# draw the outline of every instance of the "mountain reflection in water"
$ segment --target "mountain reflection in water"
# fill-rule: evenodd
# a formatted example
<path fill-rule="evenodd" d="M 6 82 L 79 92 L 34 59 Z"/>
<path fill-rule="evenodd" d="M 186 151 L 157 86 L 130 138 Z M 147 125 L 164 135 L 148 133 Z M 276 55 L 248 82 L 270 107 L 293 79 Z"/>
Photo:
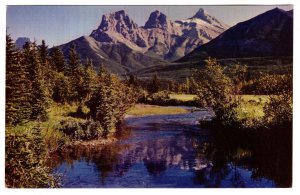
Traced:
<path fill-rule="evenodd" d="M 287 187 L 291 186 L 292 163 L 291 146 L 291 129 L 270 132 L 264 132 L 258 136 L 248 132 L 236 133 L 200 129 L 197 124 L 197 119 L 207 114 L 204 110 L 191 113 L 174 115 L 158 115 L 125 119 L 124 128 L 128 129 L 126 136 L 115 143 L 99 148 L 71 148 L 59 154 L 54 155 L 51 162 L 54 172 L 63 174 L 62 181 L 64 187 L 184 187 Z"/>

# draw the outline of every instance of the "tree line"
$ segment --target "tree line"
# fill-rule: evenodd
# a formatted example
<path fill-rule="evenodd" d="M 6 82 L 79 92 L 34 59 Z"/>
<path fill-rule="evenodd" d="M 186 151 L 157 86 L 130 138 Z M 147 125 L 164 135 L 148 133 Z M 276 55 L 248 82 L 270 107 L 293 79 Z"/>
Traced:
<path fill-rule="evenodd" d="M 121 120 L 126 111 L 136 100 L 134 90 L 128 86 L 126 81 L 123 81 L 106 71 L 102 65 L 97 73 L 94 67 L 92 60 L 87 59 L 82 63 L 74 45 L 70 48 L 68 57 L 66 60 L 63 53 L 58 47 L 51 48 L 50 53 L 48 47 L 43 40 L 40 46 L 35 43 L 26 43 L 21 51 L 16 48 L 13 41 L 8 34 L 6 40 L 6 122 L 9 125 L 16 125 L 29 120 L 38 120 L 43 121 L 47 120 L 47 110 L 53 102 L 60 103 L 75 103 L 79 105 L 79 108 L 85 105 L 90 108 L 89 116 L 95 120 L 99 121 L 106 131 L 115 128 L 114 126 Z"/>

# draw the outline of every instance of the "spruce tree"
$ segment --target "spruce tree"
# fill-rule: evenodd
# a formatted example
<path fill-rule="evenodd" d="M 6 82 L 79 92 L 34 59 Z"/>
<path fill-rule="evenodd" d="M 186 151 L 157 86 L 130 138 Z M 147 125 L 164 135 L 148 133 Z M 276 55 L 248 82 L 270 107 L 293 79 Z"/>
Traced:
<path fill-rule="evenodd" d="M 80 66 L 81 65 L 80 58 L 76 50 L 75 45 L 74 45 L 70 48 L 69 53 L 68 66 L 66 71 L 66 75 L 70 77 L 75 77 L 76 72 Z"/>
<path fill-rule="evenodd" d="M 185 88 L 185 93 L 190 94 L 190 81 L 189 77 L 186 77 Z"/>
<path fill-rule="evenodd" d="M 28 68 L 29 73 L 29 77 L 31 82 L 32 91 L 31 96 L 31 106 L 32 110 L 31 115 L 31 119 L 40 119 L 45 120 L 47 116 L 46 110 L 47 108 L 47 100 L 45 88 L 43 75 L 42 72 L 41 62 L 38 53 L 37 47 L 35 43 L 30 44 L 26 43 L 24 46 L 23 55 L 23 59 L 22 63 L 26 64 Z"/>
<path fill-rule="evenodd" d="M 152 79 L 149 84 L 148 87 L 148 91 L 151 93 L 157 93 L 159 91 L 160 85 L 157 73 L 153 75 Z"/>
<path fill-rule="evenodd" d="M 94 68 L 92 60 L 88 59 L 86 59 L 84 71 L 83 82 L 83 87 L 82 85 L 83 93 L 82 92 L 83 99 L 84 101 L 88 101 L 91 97 L 92 93 L 96 90 L 97 84 L 97 74 Z"/>
<path fill-rule="evenodd" d="M 45 42 L 46 41 L 42 40 L 42 44 L 37 47 L 38 49 L 38 53 L 40 61 L 41 76 L 42 78 L 41 82 L 43 82 L 44 90 L 44 91 L 46 98 L 47 103 L 51 103 L 52 99 L 54 83 L 54 71 L 50 62 L 50 58 L 48 52 L 48 47 Z"/>
<path fill-rule="evenodd" d="M 58 72 L 64 72 L 66 69 L 66 65 L 64 55 L 62 51 L 57 47 L 55 47 L 51 49 L 50 55 L 51 63 L 54 70 Z"/>
<path fill-rule="evenodd" d="M 68 66 L 66 72 L 66 76 L 68 76 L 70 81 L 72 94 L 71 96 L 72 101 L 77 101 L 81 98 L 79 97 L 80 95 L 79 90 L 81 90 L 80 87 L 81 83 L 83 79 L 82 78 L 83 74 L 82 69 L 83 68 L 80 61 L 80 58 L 77 52 L 76 53 L 75 45 L 74 45 L 70 48 L 70 52 L 68 62 Z"/>
<path fill-rule="evenodd" d="M 42 44 L 38 46 L 38 49 L 40 58 L 40 62 L 42 66 L 46 65 L 46 64 L 48 60 L 48 47 L 45 42 L 45 40 L 42 40 Z"/>
<path fill-rule="evenodd" d="M 29 73 L 26 64 L 21 63 L 21 53 L 17 50 L 13 41 L 9 34 L 6 37 L 6 123 L 9 125 L 13 124 L 14 125 L 19 123 L 30 118 L 31 110 L 30 102 L 31 96 L 31 87 L 29 79 Z"/>

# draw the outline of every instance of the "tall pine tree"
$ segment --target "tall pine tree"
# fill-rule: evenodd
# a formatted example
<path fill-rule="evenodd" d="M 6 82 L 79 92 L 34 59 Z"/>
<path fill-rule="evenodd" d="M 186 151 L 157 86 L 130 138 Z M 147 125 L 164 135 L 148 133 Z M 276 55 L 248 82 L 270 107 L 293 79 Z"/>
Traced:
<path fill-rule="evenodd" d="M 21 122 L 30 118 L 31 110 L 30 99 L 31 101 L 31 84 L 29 80 L 29 73 L 26 64 L 21 63 L 21 56 L 20 52 L 16 49 L 13 41 L 9 34 L 6 37 L 6 123 L 9 125 L 15 125 Z"/>
<path fill-rule="evenodd" d="M 66 69 L 66 65 L 64 55 L 62 51 L 57 47 L 56 47 L 52 48 L 52 49 L 50 53 L 51 62 L 53 69 L 57 71 L 58 72 L 64 72 Z"/>
<path fill-rule="evenodd" d="M 83 99 L 84 101 L 88 101 L 91 97 L 92 93 L 96 90 L 97 84 L 97 74 L 94 68 L 92 60 L 88 59 L 87 58 L 85 63 L 84 70 L 83 82 L 82 91 L 83 89 L 82 93 Z"/>
<path fill-rule="evenodd" d="M 82 70 L 83 68 L 81 64 L 80 58 L 77 52 L 76 51 L 75 45 L 73 45 L 70 49 L 69 59 L 68 62 L 68 66 L 66 72 L 66 76 L 68 76 L 70 81 L 72 94 L 71 93 L 71 97 L 72 101 L 80 101 L 80 94 L 79 92 L 81 83 L 83 82 L 82 76 L 83 76 Z"/>
<path fill-rule="evenodd" d="M 51 61 L 50 63 L 50 58 L 48 52 L 48 47 L 45 42 L 46 41 L 42 40 L 42 44 L 37 47 L 38 49 L 38 56 L 40 60 L 41 70 L 41 74 L 42 78 L 41 82 L 43 82 L 44 90 L 44 95 L 45 93 L 47 103 L 51 103 L 52 99 L 54 83 L 54 71 L 52 65 Z"/>
<path fill-rule="evenodd" d="M 46 110 L 47 108 L 47 100 L 45 88 L 43 75 L 42 72 L 41 62 L 38 53 L 37 47 L 35 43 L 30 44 L 26 43 L 24 46 L 23 55 L 23 59 L 22 63 L 26 64 L 28 68 L 32 91 L 31 96 L 31 106 L 32 110 L 31 115 L 31 119 L 40 119 L 45 120 L 47 116 Z"/>

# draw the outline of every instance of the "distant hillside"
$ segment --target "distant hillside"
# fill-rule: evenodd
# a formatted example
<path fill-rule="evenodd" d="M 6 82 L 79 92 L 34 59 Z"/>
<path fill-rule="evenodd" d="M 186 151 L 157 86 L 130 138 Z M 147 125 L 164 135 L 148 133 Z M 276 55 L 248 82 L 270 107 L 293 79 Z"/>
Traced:
<path fill-rule="evenodd" d="M 290 55 L 290 57 L 260 57 L 240 58 L 236 58 L 218 59 L 218 62 L 222 65 L 230 66 L 239 63 L 247 65 L 250 75 L 254 76 L 256 74 L 260 74 L 260 72 L 273 74 L 292 73 L 293 69 L 293 59 Z M 192 62 L 177 62 L 171 63 L 167 65 L 162 65 L 154 66 L 138 70 L 130 73 L 137 75 L 142 79 L 147 79 L 151 78 L 154 74 L 158 74 L 159 78 L 168 79 L 180 81 L 185 81 L 185 78 L 192 76 L 193 72 L 202 68 L 205 63 L 204 61 L 194 61 Z"/>
<path fill-rule="evenodd" d="M 277 56 L 293 56 L 293 11 L 286 11 L 276 8 L 275 8 L 244 22 L 239 23 L 226 31 L 211 41 L 205 44 L 200 46 L 193 51 L 177 61 L 178 62 L 186 62 L 199 61 L 208 57 L 208 56 L 220 59 L 233 58 Z"/>

